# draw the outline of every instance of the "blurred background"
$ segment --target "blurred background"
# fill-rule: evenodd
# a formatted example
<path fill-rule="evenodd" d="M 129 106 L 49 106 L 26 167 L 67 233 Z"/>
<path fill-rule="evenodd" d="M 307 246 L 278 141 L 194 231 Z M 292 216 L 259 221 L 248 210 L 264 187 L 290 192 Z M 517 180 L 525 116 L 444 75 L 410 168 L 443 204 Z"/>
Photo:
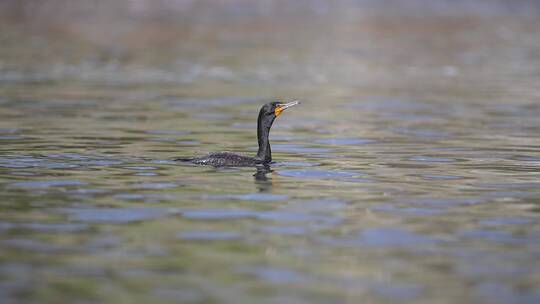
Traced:
<path fill-rule="evenodd" d="M 495 96 L 527 91 L 538 96 L 540 46 L 538 18 L 540 3 L 533 0 L 477 0 L 399 1 L 395 0 L 291 1 L 270 0 L 266 1 L 115 0 L 111 1 L 5 0 L 0 3 L 0 73 L 3 83 L 32 79 L 36 81 L 80 80 L 112 84 L 196 84 L 202 81 L 211 81 L 226 85 L 258 86 L 268 94 L 280 94 L 279 90 L 316 90 L 317 86 L 331 86 L 337 95 L 342 90 L 349 91 L 406 90 L 401 93 L 423 90 L 427 85 L 433 91 L 455 89 L 465 94 L 472 90 Z"/>

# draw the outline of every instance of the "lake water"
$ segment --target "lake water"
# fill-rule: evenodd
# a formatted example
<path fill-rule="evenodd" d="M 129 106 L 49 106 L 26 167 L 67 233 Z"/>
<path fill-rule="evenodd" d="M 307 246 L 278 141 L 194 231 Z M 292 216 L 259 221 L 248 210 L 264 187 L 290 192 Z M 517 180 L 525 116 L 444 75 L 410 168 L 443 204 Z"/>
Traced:
<path fill-rule="evenodd" d="M 449 11 L 437 6 L 421 14 L 413 7 L 388 10 L 371 1 L 328 8 L 320 3 L 308 11 L 294 5 L 272 7 L 267 15 L 238 0 L 236 5 L 210 5 L 211 9 L 190 8 L 173 13 L 197 16 L 187 25 L 120 19 L 107 33 L 107 24 L 66 17 L 71 33 L 57 28 L 48 20 L 8 21 L 1 31 L 0 94 L 0 297 L 3 303 L 486 303 L 540 303 L 540 24 L 537 10 L 462 5 Z M 261 105 L 278 97 L 303 101 L 276 119 L 271 136 L 274 163 L 268 168 L 217 168 L 177 163 L 172 158 L 225 150 L 253 156 L 256 151 L 256 116 Z"/>

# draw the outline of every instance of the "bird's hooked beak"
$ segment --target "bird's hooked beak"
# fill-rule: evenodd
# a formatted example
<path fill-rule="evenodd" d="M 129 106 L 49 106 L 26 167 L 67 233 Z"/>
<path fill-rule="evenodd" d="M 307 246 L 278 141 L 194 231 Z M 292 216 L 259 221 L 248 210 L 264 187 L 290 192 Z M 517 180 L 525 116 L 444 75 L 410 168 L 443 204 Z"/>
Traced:
<path fill-rule="evenodd" d="M 296 100 L 288 103 L 280 104 L 275 108 L 275 114 L 277 118 L 284 110 L 288 108 L 299 104 L 299 102 L 300 101 Z"/>

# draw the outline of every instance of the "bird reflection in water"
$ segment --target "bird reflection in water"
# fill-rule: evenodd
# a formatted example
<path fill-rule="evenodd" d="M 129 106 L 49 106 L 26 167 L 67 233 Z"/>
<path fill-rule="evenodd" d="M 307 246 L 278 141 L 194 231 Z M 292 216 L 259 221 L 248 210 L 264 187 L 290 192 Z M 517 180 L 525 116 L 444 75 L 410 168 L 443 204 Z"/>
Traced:
<path fill-rule="evenodd" d="M 267 176 L 267 174 L 274 172 L 273 171 L 269 165 L 266 165 L 262 166 L 257 166 L 256 168 L 256 172 L 253 176 L 254 178 L 255 184 L 259 192 L 270 192 L 272 189 L 273 184 L 272 183 L 272 178 Z"/>

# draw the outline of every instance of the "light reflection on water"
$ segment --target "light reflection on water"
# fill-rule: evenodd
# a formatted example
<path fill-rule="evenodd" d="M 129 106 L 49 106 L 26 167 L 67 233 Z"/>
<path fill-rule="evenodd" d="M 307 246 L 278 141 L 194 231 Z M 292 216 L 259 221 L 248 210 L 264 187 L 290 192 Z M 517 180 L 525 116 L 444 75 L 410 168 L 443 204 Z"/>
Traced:
<path fill-rule="evenodd" d="M 349 19 L 332 24 L 339 35 L 313 35 L 311 27 L 295 27 L 302 35 L 279 37 L 259 28 L 277 45 L 256 45 L 251 28 L 242 28 L 247 38 L 235 36 L 235 24 L 225 25 L 206 42 L 187 40 L 174 64 L 160 68 L 142 60 L 135 73 L 130 66 L 68 65 L 63 68 L 29 67 L 22 59 L 19 68 L 0 67 L 0 296 L 9 303 L 29 301 L 39 303 L 77 302 L 300 303 L 539 303 L 540 201 L 540 111 L 535 71 L 523 67 L 525 55 L 539 50 L 537 43 L 525 29 L 522 36 L 482 33 L 495 24 L 491 18 L 472 20 L 480 29 L 466 28 L 475 39 L 439 24 L 452 21 L 408 16 L 410 34 L 396 29 L 393 19 L 382 19 L 366 29 L 358 29 Z M 172 158 L 225 150 L 254 155 L 256 118 L 260 105 L 274 95 L 297 97 L 305 102 L 278 118 L 271 135 L 274 164 L 258 168 L 216 168 L 177 163 Z M 408 34 L 421 40 L 449 33 L 455 44 L 420 48 L 409 41 L 389 42 Z M 486 43 L 496 45 L 493 62 L 484 57 Z M 346 38 L 357 31 L 373 45 Z M 524 21 L 504 18 L 507 31 Z M 211 52 L 220 44 L 231 62 Z M 188 49 L 202 43 L 198 57 Z M 508 69 L 516 73 L 517 81 L 505 74 Z M 24 71 L 35 68 L 35 75 Z"/>

